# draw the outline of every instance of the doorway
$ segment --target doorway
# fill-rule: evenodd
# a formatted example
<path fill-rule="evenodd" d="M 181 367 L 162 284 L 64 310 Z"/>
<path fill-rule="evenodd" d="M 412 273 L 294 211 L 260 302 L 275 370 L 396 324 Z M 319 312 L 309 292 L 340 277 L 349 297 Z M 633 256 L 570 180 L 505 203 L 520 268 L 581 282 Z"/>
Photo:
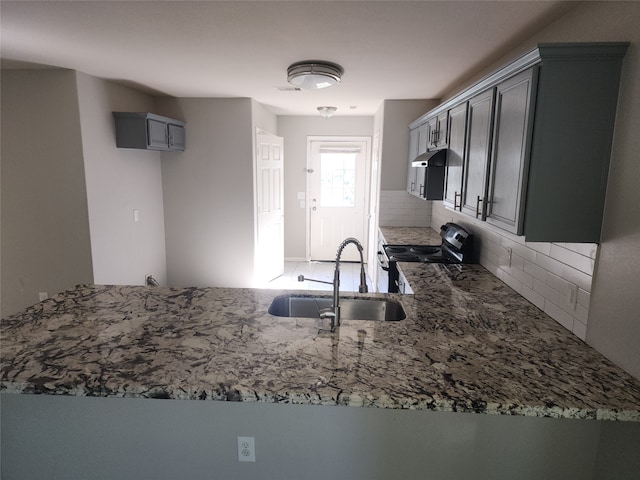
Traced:
<path fill-rule="evenodd" d="M 346 238 L 355 237 L 361 242 L 366 258 L 368 247 L 368 208 L 370 168 L 370 147 L 371 141 L 369 137 L 308 137 L 307 182 L 308 214 L 307 218 L 308 232 L 308 259 L 318 261 L 334 261 L 339 244 Z M 342 261 L 359 261 L 360 256 L 356 248 L 347 247 L 343 252 Z"/>
<path fill-rule="evenodd" d="M 284 271 L 284 191 L 283 138 L 257 130 L 256 135 L 256 162 L 255 166 L 256 198 L 256 232 L 255 271 L 254 277 L 258 285 L 282 275 Z"/>

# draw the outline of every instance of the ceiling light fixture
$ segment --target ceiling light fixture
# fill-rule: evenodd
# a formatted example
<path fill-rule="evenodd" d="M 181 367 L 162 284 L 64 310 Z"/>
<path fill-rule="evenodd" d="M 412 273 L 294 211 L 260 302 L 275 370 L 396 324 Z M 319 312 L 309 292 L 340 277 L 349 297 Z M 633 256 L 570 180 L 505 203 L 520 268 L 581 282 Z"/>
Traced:
<path fill-rule="evenodd" d="M 330 117 L 336 112 L 337 108 L 338 107 L 330 106 L 321 106 L 317 107 L 317 109 L 322 116 L 326 119 Z"/>
<path fill-rule="evenodd" d="M 287 73 L 288 75 L 287 81 L 295 86 L 305 89 L 319 89 L 329 87 L 337 84 L 341 82 L 341 77 L 344 72 L 342 68 L 338 65 L 330 62 L 320 61 L 303 61 L 295 63 L 288 67 Z"/>

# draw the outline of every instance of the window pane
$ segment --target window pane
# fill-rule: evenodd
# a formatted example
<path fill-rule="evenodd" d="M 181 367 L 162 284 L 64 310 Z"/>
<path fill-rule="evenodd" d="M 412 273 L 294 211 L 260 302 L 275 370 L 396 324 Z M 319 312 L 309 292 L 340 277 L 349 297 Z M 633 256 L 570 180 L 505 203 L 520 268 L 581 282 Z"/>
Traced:
<path fill-rule="evenodd" d="M 356 153 L 320 153 L 320 183 L 321 187 L 320 196 L 320 206 L 325 207 L 355 207 L 355 179 Z"/>

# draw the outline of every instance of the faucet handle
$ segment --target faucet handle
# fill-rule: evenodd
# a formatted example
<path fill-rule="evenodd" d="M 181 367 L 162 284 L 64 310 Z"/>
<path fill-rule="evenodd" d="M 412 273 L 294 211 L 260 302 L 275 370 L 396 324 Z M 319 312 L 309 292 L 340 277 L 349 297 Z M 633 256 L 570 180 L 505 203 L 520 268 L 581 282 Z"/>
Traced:
<path fill-rule="evenodd" d="M 319 314 L 320 318 L 335 318 L 336 315 L 334 311 L 333 312 L 333 307 L 323 309 L 319 310 Z"/>

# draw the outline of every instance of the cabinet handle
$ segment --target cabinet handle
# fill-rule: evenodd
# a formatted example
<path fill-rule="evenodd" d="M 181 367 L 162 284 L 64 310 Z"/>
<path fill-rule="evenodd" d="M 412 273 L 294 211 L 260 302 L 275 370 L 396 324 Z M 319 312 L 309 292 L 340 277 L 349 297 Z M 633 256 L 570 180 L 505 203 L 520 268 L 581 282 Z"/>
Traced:
<path fill-rule="evenodd" d="M 410 191 L 413 192 L 415 191 L 415 182 L 411 182 L 411 184 Z"/>
<path fill-rule="evenodd" d="M 458 193 L 456 190 L 454 193 L 454 210 L 458 208 L 461 212 L 462 205 L 461 201 L 459 206 L 456 199 L 460 198 L 461 200 L 461 193 Z"/>
<path fill-rule="evenodd" d="M 424 186 L 425 185 L 421 184 L 419 190 L 419 194 L 420 196 L 424 196 Z"/>
<path fill-rule="evenodd" d="M 476 208 L 475 216 L 477 219 L 480 215 L 480 205 L 482 201 L 482 199 L 479 195 L 477 197 Z"/>

